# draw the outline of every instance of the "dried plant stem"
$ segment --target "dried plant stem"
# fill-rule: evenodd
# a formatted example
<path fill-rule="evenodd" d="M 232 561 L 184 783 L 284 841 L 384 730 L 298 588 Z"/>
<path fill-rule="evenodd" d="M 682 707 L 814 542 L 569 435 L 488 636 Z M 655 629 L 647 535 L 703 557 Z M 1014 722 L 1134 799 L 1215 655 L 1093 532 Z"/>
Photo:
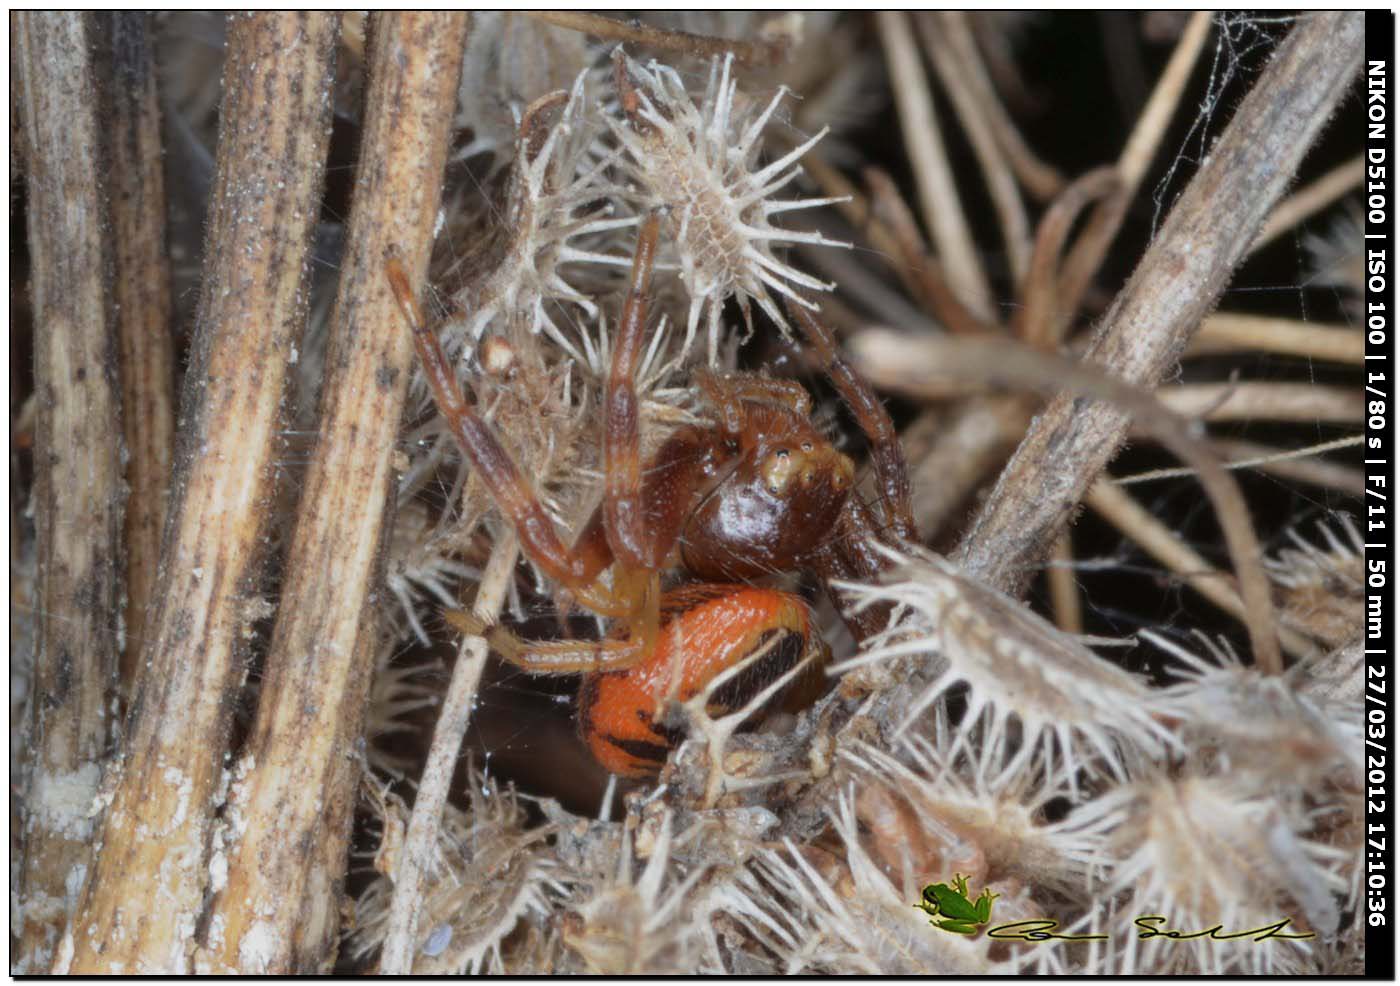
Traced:
<path fill-rule="evenodd" d="M 1219 313 L 1206 318 L 1186 351 L 1187 356 L 1209 353 L 1241 351 L 1285 354 L 1358 366 L 1362 364 L 1364 353 L 1364 335 L 1362 330 L 1344 326 L 1305 322 L 1289 319 Z"/>
<path fill-rule="evenodd" d="M 1084 359 L 1131 383 L 1152 387 L 1175 364 L 1196 326 L 1213 305 L 1308 146 L 1345 92 L 1359 64 L 1364 17 L 1348 14 L 1321 14 L 1301 20 L 1281 46 L 1167 219 L 1132 278 L 1110 308 Z M 1084 491 L 1102 470 L 1126 434 L 1127 415 L 1120 409 L 1062 394 L 1040 415 L 1013 457 L 960 549 L 960 560 L 970 575 L 1016 594 L 1070 518 Z M 1241 572 L 1246 600 L 1252 609 L 1251 593 L 1267 592 L 1267 585 L 1251 588 Z"/>
<path fill-rule="evenodd" d="M 259 615 L 260 538 L 271 498 L 272 463 L 288 356 L 304 325 L 309 243 L 316 218 L 328 136 L 336 16 L 312 13 L 243 15 L 230 23 L 217 173 L 203 288 L 185 390 L 168 540 L 143 655 L 151 664 L 135 704 L 122 759 L 114 766 L 113 797 L 103 821 L 95 865 L 70 928 L 73 972 L 187 972 L 193 931 L 204 904 L 212 827 L 234 703 L 246 669 L 242 646 L 249 623 Z"/>
<path fill-rule="evenodd" d="M 1255 468 L 1327 489 L 1335 489 L 1357 496 L 1364 496 L 1364 476 L 1361 471 L 1324 460 L 1310 462 L 1298 461 L 1344 448 L 1360 446 L 1364 436 L 1354 435 L 1300 449 L 1279 449 L 1244 441 L 1216 440 L 1211 444 L 1221 455 L 1227 457 L 1226 468 L 1233 469 Z M 1119 486 L 1195 475 L 1194 470 L 1187 468 L 1168 468 L 1120 477 L 1113 482 Z"/>
<path fill-rule="evenodd" d="M 940 422 L 936 438 L 925 453 L 910 455 L 912 504 L 917 529 L 927 538 L 933 538 L 954 520 L 954 512 L 1005 459 L 1025 430 L 1031 411 L 1026 399 L 1016 396 L 979 396 L 963 402 Z M 922 425 L 925 419 L 922 414 L 906 432 Z"/>
<path fill-rule="evenodd" d="M 1254 381 L 1176 385 L 1157 390 L 1157 398 L 1178 414 L 1206 421 L 1261 420 L 1360 425 L 1364 415 L 1365 394 L 1352 387 L 1330 387 L 1307 383 L 1282 383 Z"/>
<path fill-rule="evenodd" d="M 27 146 L 28 219 L 37 404 L 34 501 L 36 505 L 38 642 L 31 694 L 22 858 L 19 863 L 17 960 L 11 971 L 46 972 L 73 901 L 72 879 L 89 860 L 92 824 L 87 811 L 112 732 L 108 703 L 118 666 L 119 568 L 123 497 L 119 446 L 111 437 L 121 413 L 114 340 L 108 219 L 104 190 L 91 21 L 86 14 L 25 12 L 13 15 L 18 72 L 24 76 L 23 116 Z"/>
<path fill-rule="evenodd" d="M 1182 97 L 1187 82 L 1209 32 L 1212 15 L 1207 10 L 1193 14 L 1151 96 L 1142 111 L 1117 163 L 1121 184 L 1121 195 L 1102 201 L 1090 217 L 1064 265 L 1059 294 L 1062 310 L 1076 311 L 1085 292 L 1100 267 L 1149 166 L 1154 158 L 1167 127 Z"/>
<path fill-rule="evenodd" d="M 929 86 L 906 14 L 896 11 L 879 11 L 875 15 L 886 57 L 905 145 L 908 151 L 926 225 L 957 297 L 981 319 L 992 320 L 995 311 L 991 294 L 949 165 Z"/>
<path fill-rule="evenodd" d="M 1235 618 L 1245 620 L 1245 607 L 1230 576 L 1216 569 L 1138 502 L 1109 479 L 1101 479 L 1092 485 L 1085 497 L 1086 503 L 1202 596 Z M 1316 646 L 1294 631 L 1279 627 L 1279 639 L 1283 649 L 1296 658 L 1309 657 L 1317 652 Z"/>
<path fill-rule="evenodd" d="M 1084 208 L 1095 200 L 1124 195 L 1116 168 L 1099 168 L 1086 173 L 1069 186 L 1048 209 L 1038 225 L 1032 259 L 1022 289 L 1022 306 L 1017 315 L 1018 333 L 1025 342 L 1038 348 L 1053 349 L 1060 343 L 1062 332 L 1075 312 L 1060 308 L 1058 296 L 1061 253 L 1074 223 Z"/>
<path fill-rule="evenodd" d="M 1268 580 L 1261 565 L 1261 553 L 1244 500 L 1234 479 L 1192 434 L 1187 421 L 1171 412 L 1149 394 L 1106 374 L 1096 367 L 1032 349 L 1010 341 L 899 336 L 889 331 L 868 330 L 851 341 L 857 363 L 872 378 L 885 379 L 906 392 L 916 394 L 929 378 L 941 374 L 978 378 L 992 385 L 1008 385 L 1047 392 L 1070 392 L 1113 403 L 1116 413 L 1129 413 L 1138 425 L 1197 470 L 1199 479 L 1217 514 L 1236 571 L 1256 662 L 1270 674 L 1283 670 L 1276 640 Z M 983 543 L 975 526 L 958 545 L 964 568 L 980 579 L 986 570 L 1020 590 L 1030 573 L 996 568 L 982 555 Z M 1020 542 L 1015 534 L 996 532 L 1003 541 L 1017 546 Z M 1053 540 L 1065 527 L 1053 527 L 1048 537 Z M 997 490 L 1008 481 L 1004 471 Z M 968 563 L 968 557 L 979 564 L 975 569 Z"/>
<path fill-rule="evenodd" d="M 959 55 L 968 85 L 976 100 L 982 117 L 991 131 L 1002 154 L 1017 177 L 1035 199 L 1043 202 L 1050 201 L 1063 190 L 1066 180 L 1056 168 L 1040 159 L 1032 152 L 1004 107 L 989 76 L 966 11 L 947 11 L 940 14 L 949 43 Z"/>
<path fill-rule="evenodd" d="M 872 227 L 878 224 L 893 240 L 897 254 L 904 261 L 900 269 L 911 273 L 914 280 L 914 293 L 923 300 L 927 309 L 940 319 L 949 331 L 960 334 L 974 334 L 993 331 L 993 326 L 973 313 L 950 287 L 938 261 L 929 255 L 914 218 L 892 179 L 880 169 L 871 167 L 864 170 L 864 176 L 871 193 Z"/>
<path fill-rule="evenodd" d="M 1056 625 L 1063 631 L 1073 634 L 1083 634 L 1082 601 L 1072 565 L 1074 558 L 1071 536 L 1068 531 L 1058 538 L 1051 552 L 1051 564 L 1047 567 L 1046 574 L 1050 596 L 1051 609 Z"/>
<path fill-rule="evenodd" d="M 242 831 L 229 834 L 227 888 L 214 899 L 209 927 L 221 929 L 200 955 L 210 968 L 250 974 L 327 971 L 339 929 L 339 897 L 357 779 L 347 752 L 361 735 L 377 627 L 365 614 L 366 602 L 381 579 L 380 548 L 393 477 L 390 464 L 413 363 L 413 345 L 384 272 L 385 258 L 393 250 L 417 282 L 426 274 L 457 94 L 468 18 L 459 12 L 374 14 L 362 157 L 330 338 L 320 434 L 302 495 L 259 705 L 226 814 L 239 818 Z"/>
<path fill-rule="evenodd" d="M 721 38 L 663 29 L 637 22 L 625 22 L 599 14 L 573 10 L 525 11 L 526 16 L 554 26 L 577 31 L 608 40 L 626 42 L 703 59 L 708 59 L 732 53 L 737 61 L 752 66 L 777 65 L 786 59 L 789 45 L 785 37 L 754 41 Z"/>
<path fill-rule="evenodd" d="M 1015 177 L 991 127 L 985 105 L 986 91 L 976 88 L 975 67 L 966 64 L 963 54 L 973 44 L 965 23 L 956 20 L 953 14 L 924 12 L 911 15 L 925 50 L 953 104 L 954 108 L 981 167 L 998 221 L 1013 276 L 1018 282 L 1025 277 L 1030 260 L 1031 246 L 1030 224 Z M 952 36 L 955 31 L 965 35 L 963 47 L 955 47 Z"/>
<path fill-rule="evenodd" d="M 421 892 L 424 875 L 432 863 L 449 786 L 489 651 L 485 639 L 478 636 L 463 637 L 420 782 L 394 881 L 388 930 L 381 954 L 379 973 L 387 975 L 410 975 L 418 936 L 417 921 L 422 905 Z M 498 537 L 480 583 L 474 607 L 474 616 L 489 623 L 495 620 L 506 595 L 517 558 L 517 541 L 513 532 L 509 531 Z"/>
<path fill-rule="evenodd" d="M 1358 156 L 1339 166 L 1283 200 L 1277 205 L 1250 248 L 1251 253 L 1257 251 L 1286 231 L 1294 228 L 1307 218 L 1325 208 L 1362 183 L 1365 177 L 1365 166 L 1362 156 Z"/>
<path fill-rule="evenodd" d="M 148 12 L 111 12 L 98 17 L 103 84 L 100 91 L 111 159 L 106 171 L 111 212 L 117 335 L 121 371 L 126 474 L 129 491 L 125 521 L 126 569 L 125 647 L 120 676 L 123 697 L 128 700 L 135 694 L 146 618 L 153 600 L 173 455 L 174 403 L 174 344 L 171 322 L 171 275 L 166 249 L 166 207 L 159 110 Z"/>

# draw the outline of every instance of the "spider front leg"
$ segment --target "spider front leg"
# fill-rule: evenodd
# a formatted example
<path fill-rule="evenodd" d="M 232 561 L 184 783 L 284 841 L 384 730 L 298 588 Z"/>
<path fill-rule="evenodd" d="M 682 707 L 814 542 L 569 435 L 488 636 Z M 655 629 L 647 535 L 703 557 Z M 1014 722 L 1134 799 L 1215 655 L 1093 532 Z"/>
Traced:
<path fill-rule="evenodd" d="M 602 515 L 606 539 L 614 561 L 613 592 L 634 602 L 634 613 L 628 629 L 648 649 L 654 644 L 660 621 L 660 571 L 672 546 L 648 526 L 641 459 L 640 416 L 635 380 L 646 338 L 646 317 L 661 215 L 659 209 L 650 213 L 641 225 L 635 250 L 628 293 L 617 331 L 604 404 L 603 465 L 606 479 Z"/>
<path fill-rule="evenodd" d="M 583 589 L 597 577 L 585 560 L 562 542 L 526 479 L 486 422 L 464 398 L 438 338 L 425 319 L 398 258 L 390 256 L 385 266 L 389 282 L 412 333 L 417 352 L 437 407 L 462 450 L 474 466 L 501 511 L 515 528 L 522 551 L 549 577 L 574 590 Z"/>

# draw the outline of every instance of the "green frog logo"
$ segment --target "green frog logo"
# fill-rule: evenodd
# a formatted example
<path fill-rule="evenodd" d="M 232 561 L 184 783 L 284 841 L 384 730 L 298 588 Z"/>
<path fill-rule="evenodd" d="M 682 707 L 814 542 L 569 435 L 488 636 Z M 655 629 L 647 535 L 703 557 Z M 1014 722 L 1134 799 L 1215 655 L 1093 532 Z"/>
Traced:
<path fill-rule="evenodd" d="M 932 925 L 945 931 L 965 935 L 976 935 L 979 928 L 990 920 L 992 903 L 998 895 L 985 888 L 974 902 L 969 897 L 968 878 L 955 873 L 951 887 L 944 883 L 932 884 L 925 887 L 922 893 L 922 901 L 914 906 L 928 914 Z"/>

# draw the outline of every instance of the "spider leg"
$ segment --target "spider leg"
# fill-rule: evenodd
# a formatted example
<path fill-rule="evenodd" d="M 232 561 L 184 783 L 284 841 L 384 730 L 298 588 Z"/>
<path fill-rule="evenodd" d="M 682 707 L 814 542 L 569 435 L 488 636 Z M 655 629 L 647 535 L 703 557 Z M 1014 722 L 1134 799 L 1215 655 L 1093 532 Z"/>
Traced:
<path fill-rule="evenodd" d="M 560 540 L 550 520 L 519 469 L 486 422 L 464 398 L 436 334 L 426 322 L 399 259 L 392 256 L 386 262 L 387 277 L 413 334 L 414 342 L 437 407 L 457 441 L 478 472 L 500 510 L 515 527 L 522 551 L 549 576 L 572 589 L 583 588 L 596 574 Z"/>
<path fill-rule="evenodd" d="M 635 252 L 629 290 L 617 331 L 604 405 L 603 455 L 605 476 L 604 524 L 615 562 L 629 569 L 656 568 L 644 524 L 642 468 L 640 444 L 639 404 L 635 386 L 635 376 L 645 342 L 647 302 L 659 228 L 659 214 L 652 211 L 641 227 Z"/>
<path fill-rule="evenodd" d="M 447 622 L 464 634 L 484 636 L 492 650 L 509 663 L 532 674 L 543 675 L 607 672 L 626 670 L 636 665 L 644 654 L 640 640 L 573 640 L 525 641 L 499 624 L 488 626 L 473 615 L 463 610 L 446 610 L 443 615 Z"/>
<path fill-rule="evenodd" d="M 869 384 L 842 355 L 830 330 L 803 306 L 788 300 L 787 309 L 820 359 L 827 373 L 868 439 L 889 525 L 902 540 L 918 540 L 913 518 L 907 467 L 895 428 L 883 404 Z"/>
<path fill-rule="evenodd" d="M 832 580 L 870 583 L 877 580 L 888 564 L 875 550 L 875 543 L 881 539 L 877 523 L 869 508 L 860 498 L 853 495 L 848 498 L 831 537 L 811 558 L 810 564 L 821 579 L 829 597 L 856 641 L 860 643 L 887 628 L 894 608 L 892 603 L 881 603 L 868 606 L 857 612 L 850 612 L 848 604 L 831 585 Z"/>

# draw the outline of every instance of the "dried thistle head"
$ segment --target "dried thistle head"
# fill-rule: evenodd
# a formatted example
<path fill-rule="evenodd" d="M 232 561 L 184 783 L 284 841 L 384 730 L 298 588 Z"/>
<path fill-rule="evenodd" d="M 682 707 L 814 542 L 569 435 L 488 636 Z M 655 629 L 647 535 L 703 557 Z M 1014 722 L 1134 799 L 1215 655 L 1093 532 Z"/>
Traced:
<path fill-rule="evenodd" d="M 550 827 L 526 827 L 526 813 L 512 793 L 503 791 L 490 779 L 470 770 L 470 811 L 447 804 L 433 857 L 427 870 L 413 963 L 414 973 L 459 975 L 505 970 L 504 943 L 526 913 L 549 914 L 548 898 L 560 892 L 545 843 Z M 348 944 L 351 957 L 363 962 L 383 945 L 388 928 L 392 880 L 381 875 L 355 901 L 353 925 Z M 371 796 L 368 804 L 378 817 L 382 843 L 376 857 L 376 869 L 383 873 L 395 872 L 392 857 L 407 826 L 407 809 L 398 797 Z"/>
<path fill-rule="evenodd" d="M 912 549 L 910 554 L 889 551 L 895 566 L 886 585 L 843 584 L 862 607 L 889 602 L 905 608 L 888 631 L 873 640 L 864 653 L 833 668 L 833 672 L 906 657 L 926 663 L 924 677 L 931 682 L 909 703 L 899 731 L 906 730 L 957 684 L 967 687 L 966 708 L 947 754 L 952 757 L 964 748 L 992 772 L 987 782 L 992 789 L 1013 782 L 1028 769 L 1044 769 L 1047 781 L 1060 774 L 1073 786 L 1080 771 L 1125 777 L 1162 756 L 1177 742 L 1158 717 L 1153 694 L 1142 680 L 1121 670 L 1016 601 L 958 573 L 948 562 L 928 552 Z"/>
<path fill-rule="evenodd" d="M 653 61 L 643 66 L 619 52 L 614 57 L 623 120 L 608 119 L 616 141 L 626 150 L 628 174 L 636 186 L 632 194 L 638 209 L 667 208 L 667 239 L 673 244 L 690 302 L 686 320 L 687 338 L 693 337 L 703 313 L 707 313 L 709 360 L 714 364 L 719 348 L 719 319 L 724 302 L 734 296 L 749 320 L 749 302 L 756 302 L 784 332 L 788 323 L 770 291 L 812 308 L 797 288 L 824 291 L 833 287 L 776 259 L 773 245 L 797 242 L 841 246 L 818 233 L 787 230 L 773 225 L 769 218 L 779 213 L 832 203 L 833 199 L 780 200 L 771 198 L 801 173 L 797 162 L 825 133 L 825 129 L 770 164 L 759 166 L 762 133 L 787 92 L 783 86 L 763 110 L 740 102 L 736 82 L 731 78 L 732 56 L 712 62 L 708 85 L 698 106 L 677 71 Z"/>
<path fill-rule="evenodd" d="M 1114 789 L 1075 810 L 1066 824 L 1116 859 L 1098 896 L 1112 903 L 1111 933 L 1122 938 L 1129 952 L 1138 951 L 1124 967 L 1169 972 L 1285 972 L 1299 968 L 1308 943 L 1276 939 L 1261 947 L 1223 949 L 1208 940 L 1185 942 L 1156 940 L 1139 947 L 1132 920 L 1141 915 L 1159 915 L 1164 928 L 1252 928 L 1273 924 L 1285 916 L 1292 919 L 1291 934 L 1313 931 L 1328 937 L 1337 930 L 1338 911 L 1331 896 L 1347 888 L 1341 870 L 1345 854 L 1311 836 L 1316 820 L 1303 804 L 1287 792 L 1267 791 L 1234 777 L 1163 775 Z"/>
<path fill-rule="evenodd" d="M 1352 519 L 1340 513 L 1333 524 L 1322 522 L 1317 525 L 1324 547 L 1308 542 L 1293 528 L 1286 533 L 1293 545 L 1266 559 L 1265 568 L 1274 585 L 1283 620 L 1332 647 L 1341 646 L 1360 634 L 1364 592 L 1363 541 Z"/>
<path fill-rule="evenodd" d="M 595 319 L 599 310 L 592 299 L 606 283 L 598 281 L 598 273 L 577 270 L 596 265 L 622 267 L 631 263 L 628 254 L 591 248 L 599 236 L 636 224 L 636 217 L 616 215 L 619 192 L 611 183 L 608 169 L 614 154 L 597 142 L 603 130 L 594 101 L 589 97 L 586 72 L 580 72 L 569 91 L 558 90 L 538 98 L 523 110 L 512 146 L 513 156 L 493 201 L 486 201 L 484 209 L 456 211 L 468 217 L 449 241 L 458 254 L 451 257 L 439 276 L 452 287 L 452 301 L 461 314 L 442 326 L 443 343 L 449 354 L 464 351 L 477 341 L 488 326 L 517 346 L 524 334 L 544 332 L 571 357 L 583 359 L 568 331 L 570 309 Z M 571 277 L 564 267 L 575 267 Z"/>

